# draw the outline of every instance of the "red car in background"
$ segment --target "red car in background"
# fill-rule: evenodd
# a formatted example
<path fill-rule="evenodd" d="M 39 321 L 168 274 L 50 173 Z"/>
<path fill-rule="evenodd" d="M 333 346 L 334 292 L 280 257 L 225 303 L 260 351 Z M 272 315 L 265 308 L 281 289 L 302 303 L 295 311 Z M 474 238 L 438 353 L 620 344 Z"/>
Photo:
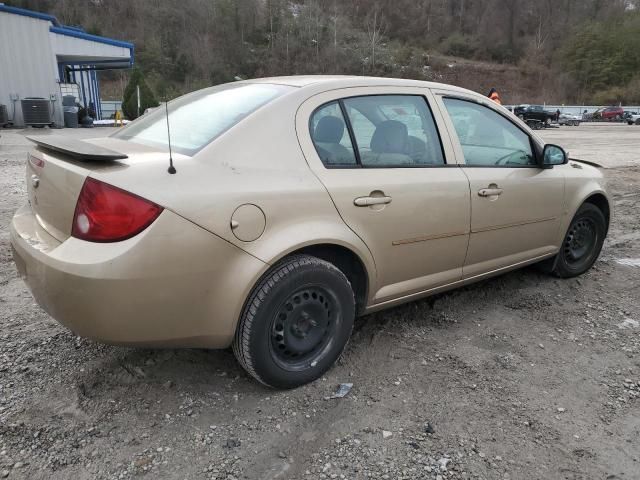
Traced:
<path fill-rule="evenodd" d="M 621 107 L 617 107 L 611 106 L 613 107 L 608 107 L 601 109 L 596 110 L 593 115 L 593 120 L 622 120 L 624 115 L 624 109 Z"/>

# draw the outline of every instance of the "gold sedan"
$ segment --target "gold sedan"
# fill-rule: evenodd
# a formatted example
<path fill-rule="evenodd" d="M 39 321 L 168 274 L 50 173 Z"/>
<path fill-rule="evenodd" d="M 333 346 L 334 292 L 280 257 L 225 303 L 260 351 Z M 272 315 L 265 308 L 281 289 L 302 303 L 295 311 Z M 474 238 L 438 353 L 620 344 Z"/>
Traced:
<path fill-rule="evenodd" d="M 222 348 L 232 345 L 238 360 L 253 377 L 272 387 L 292 388 L 318 378 L 335 362 L 348 341 L 355 317 L 539 262 L 558 277 L 578 276 L 590 268 L 599 255 L 611 218 L 611 202 L 597 168 L 571 160 L 559 146 L 547 145 L 508 110 L 473 92 L 447 85 L 400 79 L 314 76 L 273 78 L 238 82 L 205 89 L 180 98 L 140 118 L 109 138 L 82 141 L 53 135 L 38 137 L 27 161 L 28 203 L 15 214 L 10 229 L 15 261 L 38 303 L 53 317 L 79 335 L 114 344 Z"/>

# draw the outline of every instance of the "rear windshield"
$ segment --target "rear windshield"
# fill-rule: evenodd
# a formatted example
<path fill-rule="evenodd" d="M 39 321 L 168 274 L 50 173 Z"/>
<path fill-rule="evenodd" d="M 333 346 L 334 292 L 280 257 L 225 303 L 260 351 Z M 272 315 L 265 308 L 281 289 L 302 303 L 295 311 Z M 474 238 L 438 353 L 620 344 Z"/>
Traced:
<path fill-rule="evenodd" d="M 293 89 L 293 87 L 270 84 L 228 84 L 198 91 L 169 102 L 168 108 L 172 150 L 191 156 L 250 114 L 274 99 Z M 155 147 L 168 148 L 167 121 L 165 108 L 162 104 L 112 136 Z"/>

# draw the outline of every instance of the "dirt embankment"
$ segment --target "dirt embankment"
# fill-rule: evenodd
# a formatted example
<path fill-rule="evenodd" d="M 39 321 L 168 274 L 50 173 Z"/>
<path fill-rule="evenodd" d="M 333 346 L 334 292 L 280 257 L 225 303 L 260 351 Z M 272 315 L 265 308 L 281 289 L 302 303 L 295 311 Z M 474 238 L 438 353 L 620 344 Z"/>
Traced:
<path fill-rule="evenodd" d="M 561 92 L 561 79 L 552 76 L 548 70 L 530 67 L 468 60 L 456 57 L 435 56 L 431 58 L 431 69 L 429 75 L 436 81 L 455 85 L 485 94 L 493 87 L 498 89 L 504 104 L 513 104 L 528 103 L 537 104 L 562 102 L 563 98 L 559 96 Z"/>

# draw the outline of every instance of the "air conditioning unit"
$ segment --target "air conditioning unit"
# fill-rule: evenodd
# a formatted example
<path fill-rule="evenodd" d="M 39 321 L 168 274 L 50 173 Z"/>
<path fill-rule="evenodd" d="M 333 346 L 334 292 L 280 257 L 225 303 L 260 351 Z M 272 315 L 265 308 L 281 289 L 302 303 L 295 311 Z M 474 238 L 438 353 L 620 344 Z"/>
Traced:
<path fill-rule="evenodd" d="M 29 97 L 21 99 L 23 118 L 25 125 L 41 127 L 47 125 L 52 125 L 50 100 L 48 99 L 36 97 Z"/>
<path fill-rule="evenodd" d="M 6 105 L 0 104 L 0 128 L 5 126 L 9 123 L 8 118 L 8 113 Z"/>

